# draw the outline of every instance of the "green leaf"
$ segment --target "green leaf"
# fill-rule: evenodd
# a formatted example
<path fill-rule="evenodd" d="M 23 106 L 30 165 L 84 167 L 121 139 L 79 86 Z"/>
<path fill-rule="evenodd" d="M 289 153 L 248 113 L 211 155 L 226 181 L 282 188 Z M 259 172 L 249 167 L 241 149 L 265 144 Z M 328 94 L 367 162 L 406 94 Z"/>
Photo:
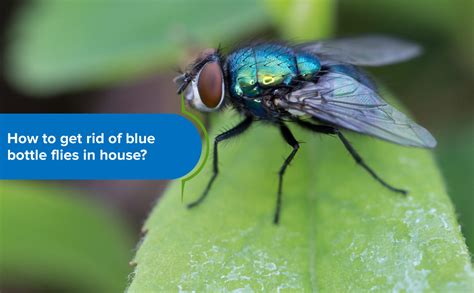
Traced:
<path fill-rule="evenodd" d="M 236 1 L 217 1 L 213 0 L 191 1 L 109 1 L 40 1 L 26 4 L 15 19 L 11 34 L 12 41 L 8 51 L 8 77 L 22 89 L 36 95 L 56 93 L 67 90 L 75 90 L 95 86 L 99 86 L 120 80 L 134 78 L 154 71 L 163 66 L 176 64 L 177 57 L 182 56 L 187 48 L 194 45 L 217 47 L 219 43 L 227 42 L 266 23 L 267 19 L 260 2 L 252 0 Z"/>
<path fill-rule="evenodd" d="M 457 125 L 449 127 L 444 130 L 440 139 L 440 146 L 437 151 L 440 164 L 446 179 L 449 192 L 458 213 L 463 233 L 466 238 L 466 242 L 472 254 L 474 251 L 474 214 L 471 212 L 474 205 L 472 182 L 474 171 L 474 157 L 472 152 L 474 149 L 474 121 L 469 124 L 462 126 Z"/>
<path fill-rule="evenodd" d="M 278 0 L 280 1 L 266 0 L 268 10 L 273 17 L 277 25 L 276 27 L 282 36 L 289 40 L 296 41 L 315 40 L 329 37 L 333 31 L 336 1 L 330 0 L 304 1 Z"/>
<path fill-rule="evenodd" d="M 32 289 L 37 285 L 41 286 L 47 284 L 49 289 L 76 290 L 84 292 L 118 292 L 123 290 L 130 269 L 128 265 L 132 245 L 131 238 L 121 221 L 105 209 L 98 207 L 97 203 L 82 198 L 70 190 L 49 185 L 27 182 L 0 181 L 0 274 L 2 283 Z"/>
<path fill-rule="evenodd" d="M 403 147 L 356 134 L 349 134 L 350 139 L 369 165 L 395 186 L 409 189 L 408 198 L 388 191 L 354 162 L 336 137 L 320 136 L 297 130 L 294 135 L 304 143 L 285 176 L 281 224 L 277 226 L 272 224 L 277 188 L 277 171 L 291 150 L 283 141 L 275 127 L 261 125 L 253 128 L 236 142 L 220 146 L 220 174 L 206 201 L 195 209 L 187 210 L 181 201 L 179 181 L 172 184 L 150 216 L 145 225 L 148 232 L 135 258 L 137 264 L 129 292 L 166 291 L 170 290 L 219 292 L 236 290 L 275 291 L 286 289 L 297 291 L 350 292 L 385 291 L 408 292 L 432 291 L 445 292 L 467 292 L 472 289 L 473 273 L 468 252 L 440 174 L 430 151 Z M 212 165 L 209 161 L 204 171 L 187 185 L 185 202 L 191 201 L 200 195 L 209 179 Z M 218 127 L 234 125 L 238 121 L 227 113 L 214 121 Z M 213 130 L 211 137 L 219 133 Z"/>

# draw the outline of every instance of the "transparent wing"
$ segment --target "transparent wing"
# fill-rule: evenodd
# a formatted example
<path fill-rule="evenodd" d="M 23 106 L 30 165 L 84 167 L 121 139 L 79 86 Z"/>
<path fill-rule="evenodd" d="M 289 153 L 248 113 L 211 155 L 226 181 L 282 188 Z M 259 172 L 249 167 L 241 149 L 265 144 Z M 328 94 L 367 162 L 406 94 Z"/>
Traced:
<path fill-rule="evenodd" d="M 420 46 L 406 41 L 390 37 L 379 35 L 371 35 L 358 37 L 335 39 L 315 42 L 305 43 L 298 46 L 299 49 L 318 55 L 321 59 L 323 65 L 328 64 L 346 63 L 364 66 L 381 66 L 401 62 L 418 56 L 422 51 Z"/>
<path fill-rule="evenodd" d="M 431 148 L 436 147 L 436 141 L 428 131 L 411 120 L 405 115 L 394 108 L 381 99 L 379 95 L 372 89 L 360 83 L 351 77 L 340 73 L 329 73 L 322 76 L 317 83 L 308 83 L 300 89 L 288 94 L 282 106 L 292 113 L 304 113 L 321 120 L 349 130 L 377 137 L 395 143 L 408 146 Z"/>

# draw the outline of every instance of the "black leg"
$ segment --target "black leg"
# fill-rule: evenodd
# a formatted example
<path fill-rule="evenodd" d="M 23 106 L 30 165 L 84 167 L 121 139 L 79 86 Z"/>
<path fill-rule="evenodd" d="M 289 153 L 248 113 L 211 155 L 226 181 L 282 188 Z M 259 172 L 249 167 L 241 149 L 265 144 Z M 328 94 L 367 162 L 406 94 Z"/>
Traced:
<path fill-rule="evenodd" d="M 384 186 L 390 190 L 399 193 L 406 195 L 408 192 L 405 190 L 393 187 L 378 176 L 363 160 L 360 156 L 355 150 L 348 140 L 344 137 L 342 133 L 338 131 L 337 134 L 340 139 L 344 145 L 345 147 L 352 156 L 357 163 L 358 164 L 364 168 L 368 173 L 370 173 L 373 178 L 379 182 Z"/>
<path fill-rule="evenodd" d="M 339 130 L 331 126 L 323 125 L 319 125 L 311 123 L 307 121 L 296 119 L 298 120 L 294 120 L 298 125 L 304 128 L 318 133 L 329 134 L 336 134 L 338 131 Z"/>
<path fill-rule="evenodd" d="M 288 165 L 290 164 L 299 148 L 299 145 L 288 127 L 284 124 L 280 124 L 280 130 L 283 137 L 288 144 L 293 147 L 293 149 L 289 156 L 285 160 L 279 171 L 279 178 L 277 198 L 276 207 L 274 217 L 274 224 L 278 224 L 280 215 L 282 196 L 282 186 L 283 176 Z"/>
<path fill-rule="evenodd" d="M 390 190 L 396 192 L 406 195 L 408 192 L 405 190 L 393 187 L 378 176 L 363 160 L 350 143 L 340 131 L 336 128 L 329 126 L 321 125 L 317 125 L 306 121 L 300 120 L 295 120 L 298 124 L 304 128 L 308 129 L 315 132 L 327 134 L 337 134 L 340 139 L 348 151 L 354 159 L 356 163 L 363 167 L 373 178 L 379 182 L 384 186 Z"/>
<path fill-rule="evenodd" d="M 187 205 L 186 207 L 191 208 L 196 206 L 202 202 L 208 194 L 211 187 L 218 174 L 218 145 L 221 141 L 235 137 L 242 133 L 249 128 L 253 121 L 252 117 L 246 117 L 243 121 L 231 129 L 224 132 L 216 137 L 214 142 L 213 163 L 213 175 L 208 183 L 206 188 L 201 196 L 195 201 Z"/>

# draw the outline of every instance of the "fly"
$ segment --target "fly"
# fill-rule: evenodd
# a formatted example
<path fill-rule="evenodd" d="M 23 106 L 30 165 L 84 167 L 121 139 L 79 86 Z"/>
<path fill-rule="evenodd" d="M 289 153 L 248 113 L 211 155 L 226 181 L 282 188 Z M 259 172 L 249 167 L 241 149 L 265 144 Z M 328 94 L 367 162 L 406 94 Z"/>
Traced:
<path fill-rule="evenodd" d="M 291 45 L 264 43 L 241 47 L 225 55 L 218 49 L 205 50 L 189 68 L 187 72 L 175 78 L 178 88 L 178 94 L 184 93 L 187 102 L 199 111 L 210 112 L 222 109 L 224 105 L 230 105 L 242 115 L 243 120 L 234 127 L 218 135 L 214 140 L 213 167 L 213 174 L 201 196 L 195 201 L 189 204 L 189 209 L 199 205 L 207 196 L 219 172 L 218 165 L 218 146 L 220 142 L 236 137 L 246 131 L 255 121 L 264 121 L 279 128 L 284 141 L 293 148 L 280 168 L 274 221 L 277 225 L 280 218 L 283 177 L 287 168 L 299 149 L 299 144 L 285 122 L 292 122 L 312 132 L 337 136 L 356 162 L 369 173 L 372 177 L 389 190 L 406 195 L 407 191 L 393 186 L 385 181 L 370 167 L 364 161 L 340 130 L 342 129 L 368 135 L 401 145 L 424 148 L 434 148 L 437 142 L 427 130 L 414 122 L 383 100 L 374 83 L 359 66 L 380 66 L 405 61 L 419 55 L 421 47 L 408 42 L 384 36 L 364 36 L 358 37 L 320 41 Z"/>

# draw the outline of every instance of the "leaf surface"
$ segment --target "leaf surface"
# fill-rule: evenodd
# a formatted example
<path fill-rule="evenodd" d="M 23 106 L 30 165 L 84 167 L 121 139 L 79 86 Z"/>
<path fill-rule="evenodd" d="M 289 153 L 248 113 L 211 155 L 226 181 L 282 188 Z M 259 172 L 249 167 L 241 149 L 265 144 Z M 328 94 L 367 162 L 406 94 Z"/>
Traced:
<path fill-rule="evenodd" d="M 220 174 L 206 201 L 195 209 L 187 210 L 181 201 L 179 183 L 172 184 L 151 214 L 145 225 L 148 232 L 135 258 L 137 265 L 129 292 L 174 290 L 191 291 L 230 291 L 234 290 L 275 291 L 284 289 L 331 292 L 364 292 L 371 291 L 418 292 L 422 291 L 465 292 L 472 289 L 473 273 L 467 249 L 437 166 L 430 151 L 404 147 L 350 133 L 349 138 L 368 164 L 393 185 L 410 190 L 408 198 L 393 193 L 383 187 L 353 161 L 337 138 L 300 131 L 292 124 L 296 137 L 304 142 L 285 177 L 281 223 L 278 227 L 272 224 L 277 188 L 277 171 L 291 148 L 284 143 L 276 128 L 259 124 L 234 142 L 222 145 L 220 151 Z M 187 203 L 199 196 L 209 179 L 212 164 L 208 163 L 203 173 L 188 183 L 185 198 Z M 228 113 L 212 121 L 217 127 L 234 125 L 238 119 Z M 213 130 L 211 139 L 218 133 Z"/>

